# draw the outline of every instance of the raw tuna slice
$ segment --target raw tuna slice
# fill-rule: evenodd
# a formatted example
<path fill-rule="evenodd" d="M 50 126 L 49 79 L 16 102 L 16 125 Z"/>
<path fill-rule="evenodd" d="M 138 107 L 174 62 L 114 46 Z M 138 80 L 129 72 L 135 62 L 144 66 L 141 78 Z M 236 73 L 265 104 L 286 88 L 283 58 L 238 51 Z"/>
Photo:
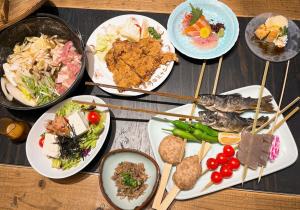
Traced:
<path fill-rule="evenodd" d="M 209 37 L 204 39 L 199 36 L 192 37 L 193 43 L 200 47 L 201 48 L 207 49 L 211 49 L 217 46 L 219 37 L 214 33 L 212 33 Z"/>

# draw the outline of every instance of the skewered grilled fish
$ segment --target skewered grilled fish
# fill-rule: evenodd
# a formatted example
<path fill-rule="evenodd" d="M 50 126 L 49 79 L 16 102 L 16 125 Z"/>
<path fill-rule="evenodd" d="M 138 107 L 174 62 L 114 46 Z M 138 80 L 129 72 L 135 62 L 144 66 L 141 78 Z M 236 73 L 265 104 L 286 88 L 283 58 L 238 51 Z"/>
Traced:
<path fill-rule="evenodd" d="M 199 97 L 198 104 L 206 109 L 213 111 L 230 112 L 242 113 L 242 112 L 250 110 L 255 110 L 256 108 L 258 99 L 249 97 L 246 98 L 241 96 L 240 94 L 221 95 L 201 94 Z M 262 98 L 260 110 L 260 111 L 265 112 L 274 112 L 273 106 L 271 102 L 272 100 L 272 96 L 266 96 Z"/>
<path fill-rule="evenodd" d="M 238 113 L 234 113 L 234 112 L 229 113 L 213 111 L 205 110 L 207 111 L 200 111 L 199 114 L 200 122 L 217 130 L 225 132 L 241 132 L 244 128 L 248 128 L 252 125 L 254 120 L 251 118 L 246 118 L 240 117 Z M 268 121 L 268 117 L 263 116 L 259 118 L 258 117 L 257 125 L 258 127 Z"/>

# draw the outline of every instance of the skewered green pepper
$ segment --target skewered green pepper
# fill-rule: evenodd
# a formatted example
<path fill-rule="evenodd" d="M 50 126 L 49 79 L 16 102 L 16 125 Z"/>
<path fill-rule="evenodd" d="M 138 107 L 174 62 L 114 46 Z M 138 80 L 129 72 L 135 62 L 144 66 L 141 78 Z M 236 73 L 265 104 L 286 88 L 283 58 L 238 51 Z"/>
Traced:
<path fill-rule="evenodd" d="M 200 123 L 192 123 L 191 126 L 199 130 L 201 130 L 210 136 L 218 137 L 218 132 L 208 126 L 204 125 Z"/>
<path fill-rule="evenodd" d="M 192 134 L 194 136 L 199 140 L 201 140 L 206 141 L 210 143 L 218 143 L 218 137 L 208 135 L 208 134 L 198 129 L 195 129 Z"/>
<path fill-rule="evenodd" d="M 188 132 L 177 128 L 172 129 L 174 130 L 168 129 L 164 129 L 162 130 L 173 132 L 171 133 L 175 136 L 179 136 L 178 137 L 192 141 L 199 142 L 201 142 L 201 140 L 198 140 L 195 136 Z"/>

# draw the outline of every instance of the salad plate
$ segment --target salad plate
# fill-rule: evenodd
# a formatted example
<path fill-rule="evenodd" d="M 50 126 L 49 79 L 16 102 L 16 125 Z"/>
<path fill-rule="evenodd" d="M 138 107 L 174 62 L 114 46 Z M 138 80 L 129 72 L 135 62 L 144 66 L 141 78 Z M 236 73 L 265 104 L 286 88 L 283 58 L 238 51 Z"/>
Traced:
<path fill-rule="evenodd" d="M 298 154 L 296 143 L 286 122 L 273 134 L 279 136 L 281 140 L 280 151 L 278 158 L 273 162 L 268 162 L 267 166 L 265 167 L 263 176 L 276 172 L 289 166 L 297 160 Z M 175 198 L 181 200 L 188 199 L 200 196 L 227 188 L 242 183 L 242 178 L 243 167 L 241 167 L 228 179 L 224 179 L 221 183 L 214 185 L 206 190 L 202 191 L 205 185 L 210 182 L 211 171 L 200 177 L 200 178 L 192 189 L 188 191 L 181 191 Z M 160 143 L 165 136 L 170 134 L 161 129 L 168 129 L 172 128 L 172 125 L 164 121 L 160 121 L 155 119 L 150 119 L 148 126 L 148 133 L 150 140 L 152 151 L 162 171 L 164 163 L 160 156 L 158 150 Z M 241 88 L 226 92 L 225 94 L 239 93 L 244 97 L 250 97 L 257 98 L 258 96 L 260 86 L 255 85 Z M 188 142 L 185 151 L 185 157 L 188 157 L 197 154 L 200 148 L 201 144 Z M 220 144 L 212 144 L 212 147 L 203 160 L 206 164 L 207 159 L 211 157 L 215 157 L 218 153 L 222 151 L 223 146 Z M 190 114 L 192 104 L 187 104 L 167 111 L 169 112 L 181 114 Z M 259 177 L 259 168 L 256 170 L 248 170 L 248 175 L 245 181 L 256 179 Z M 167 185 L 167 190 L 170 191 L 174 185 L 174 183 L 171 177 L 175 171 L 175 167 L 173 167 Z M 253 112 L 246 112 L 241 115 L 243 117 L 254 117 L 255 113 Z M 263 92 L 263 96 L 270 95 L 272 94 L 265 88 Z M 279 108 L 273 98 L 272 103 L 276 111 Z M 271 117 L 275 114 L 261 114 L 261 116 L 267 116 Z M 197 107 L 195 114 L 196 117 L 201 109 Z M 278 115 L 278 122 L 283 119 L 283 115 Z M 166 116 L 155 116 L 162 119 Z M 174 120 L 175 118 L 168 117 L 167 119 Z M 203 163 L 204 171 L 207 167 Z M 265 129 L 260 133 L 265 133 Z"/>
<path fill-rule="evenodd" d="M 186 55 L 193 58 L 198 59 L 212 59 L 221 56 L 229 51 L 234 45 L 237 40 L 239 33 L 239 24 L 236 16 L 233 12 L 228 6 L 221 2 L 217 0 L 207 0 L 201 1 L 193 0 L 185 1 L 176 7 L 172 12 L 168 20 L 167 29 L 170 40 L 177 50 Z M 210 37 L 203 39 L 199 40 L 199 36 L 196 29 L 196 36 L 191 33 L 192 39 L 196 40 L 193 42 L 190 37 L 184 34 L 184 23 L 188 16 L 193 15 L 193 11 L 195 9 L 202 13 L 198 18 L 205 17 L 204 24 L 209 22 L 210 25 L 216 25 L 221 23 L 224 27 L 224 33 L 221 38 L 217 38 L 218 40 L 217 44 L 212 47 L 210 43 L 211 39 Z M 201 31 L 202 24 L 200 22 L 200 27 L 195 27 Z M 203 47 L 198 47 L 199 42 Z M 190 21 L 187 25 L 193 25 Z M 195 44 L 196 41 L 198 44 Z"/>
<path fill-rule="evenodd" d="M 105 49 L 103 54 L 98 54 L 98 48 L 103 48 L 103 45 L 111 46 L 115 41 L 115 35 L 117 34 L 117 39 L 126 40 L 120 31 L 126 31 L 126 33 L 134 33 L 130 27 L 132 27 L 132 23 L 128 23 L 130 19 L 134 21 L 134 25 L 138 27 L 141 32 L 144 25 L 148 25 L 149 27 L 153 28 L 160 34 L 162 46 L 161 51 L 175 53 L 175 48 L 169 40 L 166 29 L 159 23 L 153 19 L 145 16 L 132 14 L 126 14 L 128 15 L 123 15 L 112 18 L 106 21 L 96 28 L 89 38 L 86 45 L 87 59 L 88 59 L 87 66 L 87 70 L 89 75 L 93 82 L 116 86 L 116 83 L 114 81 L 112 72 L 108 68 L 107 64 L 104 58 L 106 52 L 107 54 L 108 49 Z M 175 62 L 172 61 L 165 64 L 159 66 L 155 71 L 149 80 L 140 85 L 138 88 L 143 90 L 152 91 L 164 82 L 170 73 Z M 137 96 L 143 93 L 139 93 L 130 91 L 125 91 L 121 92 L 116 89 L 113 89 L 101 87 L 100 88 L 109 93 L 121 96 Z M 98 41 L 104 36 L 106 40 L 104 44 L 104 40 Z M 124 73 L 123 77 L 128 77 Z"/>
<path fill-rule="evenodd" d="M 102 147 L 108 134 L 110 123 L 110 114 L 107 108 L 96 107 L 95 109 L 87 108 L 82 111 L 84 109 L 79 104 L 75 104 L 72 100 L 77 100 L 89 102 L 95 101 L 97 103 L 101 103 L 106 104 L 103 100 L 97 97 L 88 95 L 80 95 L 67 99 L 51 108 L 47 111 L 35 122 L 28 135 L 26 145 L 26 152 L 27 158 L 31 166 L 39 173 L 44 176 L 55 179 L 59 179 L 68 177 L 77 173 L 89 164 L 96 156 Z M 57 116 L 63 117 L 59 121 L 66 118 L 66 122 L 70 125 L 70 133 L 71 138 L 65 140 L 80 141 L 80 152 L 76 152 L 78 148 L 71 145 L 67 147 L 61 145 L 67 145 L 62 143 L 61 136 L 53 127 L 55 127 L 54 122 Z M 94 116 L 88 115 L 92 112 L 95 113 L 95 112 L 99 113 L 98 119 Z M 53 143 L 48 140 L 52 138 L 58 140 Z M 68 158 L 62 158 L 62 154 L 66 156 L 69 150 Z M 78 113 L 85 113 L 81 115 L 80 118 Z M 52 124 L 51 128 L 48 124 Z M 58 131 L 63 133 L 63 130 Z M 86 127 L 82 128 L 85 124 Z M 64 151 L 66 148 L 68 151 Z M 86 129 L 85 131 L 81 129 Z"/>

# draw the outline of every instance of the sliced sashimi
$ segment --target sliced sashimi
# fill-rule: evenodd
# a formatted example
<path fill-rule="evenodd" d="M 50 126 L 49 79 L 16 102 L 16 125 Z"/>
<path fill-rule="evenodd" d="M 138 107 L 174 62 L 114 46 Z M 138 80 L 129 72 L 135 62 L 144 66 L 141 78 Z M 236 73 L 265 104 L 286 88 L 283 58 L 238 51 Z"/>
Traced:
<path fill-rule="evenodd" d="M 199 37 L 201 36 L 192 37 L 192 40 L 194 44 L 202 48 L 209 49 L 216 47 L 218 43 L 218 39 L 219 39 L 217 35 L 214 33 L 212 33 L 208 38 L 204 38 L 206 39 Z"/>

